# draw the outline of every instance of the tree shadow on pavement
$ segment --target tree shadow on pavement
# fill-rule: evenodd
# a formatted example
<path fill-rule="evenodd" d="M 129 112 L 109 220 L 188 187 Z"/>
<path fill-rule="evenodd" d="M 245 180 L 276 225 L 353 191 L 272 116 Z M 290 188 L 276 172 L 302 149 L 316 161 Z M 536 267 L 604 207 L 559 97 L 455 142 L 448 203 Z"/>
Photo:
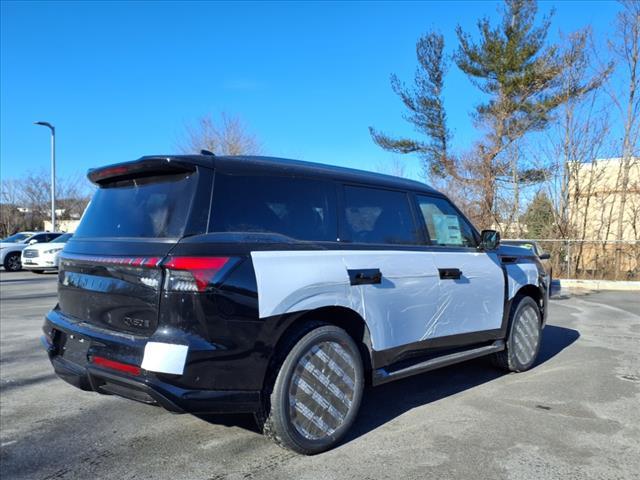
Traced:
<path fill-rule="evenodd" d="M 448 397 L 491 381 L 508 374 L 491 365 L 487 358 L 480 358 L 393 382 L 366 390 L 358 419 L 341 444 L 347 443 L 383 425 L 410 410 Z M 551 325 L 547 325 L 543 332 L 543 340 L 535 368 L 553 358 L 579 338 L 579 332 L 573 329 Z"/>

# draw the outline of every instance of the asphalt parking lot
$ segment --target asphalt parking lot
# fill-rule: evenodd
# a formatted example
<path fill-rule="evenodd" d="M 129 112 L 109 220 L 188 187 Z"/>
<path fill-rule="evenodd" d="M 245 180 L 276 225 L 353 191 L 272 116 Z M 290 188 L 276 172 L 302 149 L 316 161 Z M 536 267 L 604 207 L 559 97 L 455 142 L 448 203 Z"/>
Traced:
<path fill-rule="evenodd" d="M 527 373 L 506 375 L 493 369 L 486 360 L 473 361 L 368 390 L 357 423 L 345 442 L 335 450 L 313 457 L 302 457 L 281 449 L 254 432 L 249 417 L 200 417 L 178 415 L 123 399 L 78 391 L 55 377 L 38 340 L 43 315 L 56 301 L 56 276 L 0 272 L 0 466 L 3 479 L 73 479 L 77 478 L 166 479 L 416 479 L 430 478 L 447 479 L 632 479 L 640 470 L 640 302 L 638 292 L 613 292 L 558 296 L 554 299 L 538 365 Z"/>

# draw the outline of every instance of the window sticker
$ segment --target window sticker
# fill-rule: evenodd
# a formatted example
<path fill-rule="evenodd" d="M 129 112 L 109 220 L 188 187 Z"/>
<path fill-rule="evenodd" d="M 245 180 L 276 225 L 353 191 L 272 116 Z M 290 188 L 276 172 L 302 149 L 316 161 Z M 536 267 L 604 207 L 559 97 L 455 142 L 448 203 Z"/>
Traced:
<path fill-rule="evenodd" d="M 443 245 L 462 245 L 463 242 L 458 215 L 432 214 L 432 218 L 435 229 L 437 243 Z"/>

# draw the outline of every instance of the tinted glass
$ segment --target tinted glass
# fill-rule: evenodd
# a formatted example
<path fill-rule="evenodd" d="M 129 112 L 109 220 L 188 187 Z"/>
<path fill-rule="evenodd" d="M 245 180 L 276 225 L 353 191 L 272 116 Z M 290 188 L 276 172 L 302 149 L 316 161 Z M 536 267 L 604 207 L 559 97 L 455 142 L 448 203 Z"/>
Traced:
<path fill-rule="evenodd" d="M 344 221 L 346 238 L 354 242 L 363 243 L 392 244 L 415 244 L 419 242 L 419 237 L 414 223 L 406 193 L 370 188 L 345 186 L 345 202 Z"/>
<path fill-rule="evenodd" d="M 196 176 L 192 174 L 180 174 L 138 178 L 101 187 L 95 193 L 75 233 L 76 238 L 89 237 L 134 237 L 155 238 L 178 237 L 182 236 L 187 223 L 191 203 L 196 186 Z"/>
<path fill-rule="evenodd" d="M 534 244 L 526 242 L 512 242 L 507 241 L 503 242 L 500 242 L 506 245 L 510 245 L 515 246 L 522 248 L 525 248 L 536 253 L 536 249 Z"/>
<path fill-rule="evenodd" d="M 59 236 L 50 242 L 51 243 L 66 243 L 72 236 L 72 234 L 71 233 L 67 233 Z"/>
<path fill-rule="evenodd" d="M 470 225 L 457 211 L 449 201 L 441 198 L 437 198 L 418 196 L 419 207 L 425 221 L 432 245 L 445 246 L 475 247 L 477 243 Z"/>
<path fill-rule="evenodd" d="M 17 233 L 13 235 L 12 235 L 1 240 L 1 242 L 10 243 L 18 243 L 23 241 L 27 239 L 33 235 L 30 233 L 27 234 L 23 233 Z"/>
<path fill-rule="evenodd" d="M 49 241 L 50 236 L 47 234 L 38 234 L 28 239 L 30 240 L 27 241 L 31 242 L 35 241 L 35 243 L 45 243 Z"/>
<path fill-rule="evenodd" d="M 336 231 L 335 206 L 335 186 L 331 183 L 301 178 L 223 175 L 216 174 L 210 225 L 210 230 L 214 232 L 257 232 L 281 234 L 295 239 L 314 241 L 335 241 L 337 236 Z"/>

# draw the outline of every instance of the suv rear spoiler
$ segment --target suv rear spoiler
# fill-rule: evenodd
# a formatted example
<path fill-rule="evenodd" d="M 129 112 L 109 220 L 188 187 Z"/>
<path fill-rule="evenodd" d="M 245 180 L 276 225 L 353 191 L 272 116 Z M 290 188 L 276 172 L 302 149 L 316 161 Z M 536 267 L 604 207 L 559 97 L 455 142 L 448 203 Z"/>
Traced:
<path fill-rule="evenodd" d="M 103 185 L 114 182 L 143 176 L 162 175 L 193 172 L 197 169 L 195 164 L 174 159 L 170 157 L 144 157 L 141 159 L 129 162 L 125 162 L 88 170 L 87 177 L 92 183 L 99 185 Z"/>

